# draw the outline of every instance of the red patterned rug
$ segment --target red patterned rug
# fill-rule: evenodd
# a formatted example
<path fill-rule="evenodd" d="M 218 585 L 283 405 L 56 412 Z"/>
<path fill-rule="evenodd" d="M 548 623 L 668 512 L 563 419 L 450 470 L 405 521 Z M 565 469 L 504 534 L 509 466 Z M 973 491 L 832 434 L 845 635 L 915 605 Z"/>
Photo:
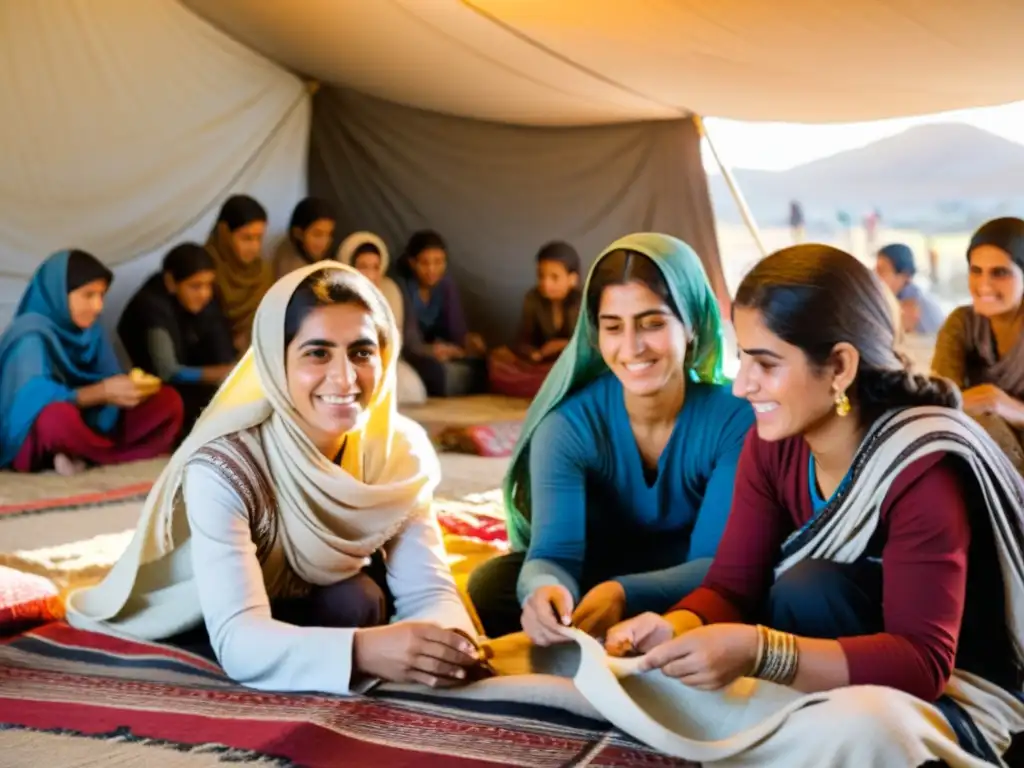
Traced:
<path fill-rule="evenodd" d="M 574 766 L 682 766 L 688 764 L 660 755 L 603 724 L 550 709 L 489 702 L 456 702 L 411 694 L 346 698 L 312 694 L 287 695 L 258 692 L 235 685 L 215 665 L 197 656 L 160 645 L 132 642 L 75 630 L 62 623 L 53 623 L 0 641 L 0 761 L 6 766 L 68 768 L 73 765 L 139 764 L 204 766 L 240 762 L 259 765 L 360 768 L 382 765 L 391 768 L 476 768 L 504 765 L 550 768 Z"/>

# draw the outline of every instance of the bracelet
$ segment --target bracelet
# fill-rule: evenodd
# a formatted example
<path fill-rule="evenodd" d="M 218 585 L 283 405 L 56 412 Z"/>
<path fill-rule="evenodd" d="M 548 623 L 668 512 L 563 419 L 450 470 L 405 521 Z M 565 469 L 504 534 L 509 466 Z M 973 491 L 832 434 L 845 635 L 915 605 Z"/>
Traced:
<path fill-rule="evenodd" d="M 761 625 L 757 625 L 758 637 L 758 648 L 752 676 L 771 682 L 783 685 L 791 685 L 796 676 L 799 664 L 799 653 L 795 636 L 790 633 L 780 632 Z"/>

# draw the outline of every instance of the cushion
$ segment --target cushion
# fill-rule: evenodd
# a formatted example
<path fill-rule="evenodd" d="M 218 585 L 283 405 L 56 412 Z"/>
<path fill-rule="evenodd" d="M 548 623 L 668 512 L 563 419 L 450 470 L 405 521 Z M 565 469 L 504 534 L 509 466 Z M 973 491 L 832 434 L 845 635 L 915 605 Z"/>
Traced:
<path fill-rule="evenodd" d="M 0 565 L 0 631 L 7 631 L 27 624 L 47 622 L 64 618 L 64 606 L 58 589 L 50 580 L 40 576 L 19 571 Z"/>
<path fill-rule="evenodd" d="M 441 450 L 487 457 L 509 457 L 520 435 L 523 423 L 519 421 L 506 421 L 470 426 L 454 426 L 443 429 L 438 435 L 436 439 Z"/>

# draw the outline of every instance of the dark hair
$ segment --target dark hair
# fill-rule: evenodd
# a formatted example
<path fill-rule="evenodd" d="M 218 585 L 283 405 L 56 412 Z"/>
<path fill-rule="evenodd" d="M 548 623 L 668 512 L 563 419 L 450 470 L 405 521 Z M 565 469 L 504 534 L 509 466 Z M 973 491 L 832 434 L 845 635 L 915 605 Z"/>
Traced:
<path fill-rule="evenodd" d="M 563 265 L 569 274 L 578 274 L 580 270 L 580 258 L 576 250 L 569 244 L 563 241 L 552 241 L 543 246 L 536 255 L 536 260 L 538 264 L 545 261 L 555 262 Z"/>
<path fill-rule="evenodd" d="M 978 247 L 987 245 L 996 247 L 1006 252 L 1015 265 L 1024 271 L 1024 220 L 1014 217 L 1003 217 L 988 221 L 977 230 L 972 237 L 967 249 L 967 256 L 969 262 L 971 252 Z"/>
<path fill-rule="evenodd" d="M 805 244 L 781 249 L 759 262 L 741 282 L 732 306 L 757 310 L 770 331 L 785 342 L 801 349 L 813 366 L 820 367 L 826 364 L 836 344 L 845 342 L 858 349 L 860 360 L 851 399 L 859 405 L 864 421 L 871 421 L 888 408 L 929 405 L 959 408 L 961 404 L 960 392 L 951 381 L 911 373 L 907 360 L 895 351 L 896 320 L 879 279 L 856 258 L 836 248 L 817 244 Z"/>
<path fill-rule="evenodd" d="M 216 270 L 215 264 L 209 253 L 200 245 L 190 242 L 186 242 L 176 246 L 165 255 L 162 265 L 162 272 L 170 274 L 174 281 L 179 282 L 187 279 L 200 272 Z"/>
<path fill-rule="evenodd" d="M 226 225 L 228 229 L 233 232 L 253 222 L 266 222 L 268 218 L 267 213 L 263 206 L 252 197 L 245 195 L 233 195 L 224 202 L 220 210 L 217 221 Z"/>
<path fill-rule="evenodd" d="M 602 294 L 607 287 L 618 285 L 624 285 L 634 282 L 643 284 L 662 299 L 676 317 L 682 320 L 682 316 L 673 298 L 669 287 L 661 271 L 652 259 L 641 253 L 626 249 L 618 249 L 607 254 L 601 258 L 590 277 L 587 292 L 587 306 L 592 324 L 597 325 Z"/>
<path fill-rule="evenodd" d="M 94 256 L 84 251 L 76 249 L 69 252 L 67 261 L 66 284 L 66 289 L 69 293 L 97 280 L 104 280 L 108 287 L 112 284 L 114 275 L 112 271 L 104 265 Z"/>
<path fill-rule="evenodd" d="M 423 252 L 429 249 L 438 249 L 447 252 L 447 246 L 441 235 L 432 230 L 421 230 L 416 232 L 412 235 L 407 243 L 403 253 L 404 259 L 413 259 L 419 256 Z"/>
<path fill-rule="evenodd" d="M 374 290 L 362 290 L 358 283 L 338 281 L 339 269 L 317 271 L 309 275 L 301 282 L 292 295 L 287 306 L 285 316 L 285 348 L 293 341 L 305 320 L 312 310 L 318 307 L 342 304 L 355 304 L 362 307 L 371 315 L 377 332 L 379 345 L 382 351 L 390 344 L 389 326 L 387 310 L 380 295 Z"/>
<path fill-rule="evenodd" d="M 901 243 L 894 243 L 885 246 L 878 251 L 878 256 L 884 256 L 892 265 L 895 272 L 900 275 L 914 276 L 916 273 L 916 267 L 913 252 L 908 245 Z"/>
<path fill-rule="evenodd" d="M 383 257 L 380 250 L 373 242 L 364 242 L 355 248 L 351 257 L 351 264 L 354 265 L 359 256 L 367 254 L 377 255 L 379 257 Z"/>
<path fill-rule="evenodd" d="M 315 222 L 321 220 L 337 221 L 330 203 L 320 198 L 312 197 L 305 197 L 294 207 L 289 226 L 289 231 L 294 228 L 305 230 Z"/>

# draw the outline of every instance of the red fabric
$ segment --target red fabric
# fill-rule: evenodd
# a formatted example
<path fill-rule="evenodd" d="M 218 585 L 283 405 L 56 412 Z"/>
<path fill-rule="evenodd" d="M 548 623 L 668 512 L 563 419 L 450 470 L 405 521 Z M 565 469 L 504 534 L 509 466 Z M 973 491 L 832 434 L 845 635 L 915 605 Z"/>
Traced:
<path fill-rule="evenodd" d="M 53 456 L 59 453 L 97 465 L 116 464 L 152 458 L 170 451 L 181 429 L 183 417 L 183 405 L 180 395 L 172 388 L 164 386 L 157 393 L 134 408 L 123 410 L 117 426 L 109 436 L 96 433 L 84 422 L 80 409 L 72 403 L 52 403 L 41 411 L 12 465 L 15 471 L 25 472 L 36 471 L 52 466 Z"/>
<path fill-rule="evenodd" d="M 848 661 L 851 684 L 876 684 L 900 689 L 929 701 L 941 695 L 953 667 L 964 605 L 970 532 L 965 486 L 951 461 L 942 455 L 931 455 L 910 464 L 894 482 L 881 510 L 883 581 L 883 616 L 886 633 L 839 639 Z M 753 431 L 748 437 L 738 465 L 732 511 L 716 556 L 702 587 L 680 601 L 676 608 L 693 611 L 709 623 L 742 621 L 766 601 L 783 539 L 813 515 L 808 478 L 809 449 L 801 437 L 772 443 L 761 441 Z"/>
<path fill-rule="evenodd" d="M 25 573 L 0 565 L 0 631 L 25 624 L 47 622 L 62 618 L 64 614 L 64 608 L 57 587 L 47 579 L 40 576 Z"/>
<path fill-rule="evenodd" d="M 442 450 L 486 457 L 510 457 L 521 432 L 522 423 L 518 421 L 510 421 L 464 427 L 453 427 L 443 430 L 437 438 Z"/>
<path fill-rule="evenodd" d="M 510 354 L 495 354 L 488 357 L 488 368 L 489 386 L 492 393 L 512 397 L 531 399 L 537 394 L 553 364 L 553 362 L 532 363 Z"/>
<path fill-rule="evenodd" d="M 659 768 L 696 768 L 693 764 L 662 755 L 621 735 L 612 726 L 543 708 L 492 702 L 452 702 L 433 697 L 427 688 L 410 694 L 339 697 L 311 693 L 287 694 L 250 690 L 231 682 L 216 665 L 197 656 L 159 644 L 127 640 L 76 630 L 62 623 L 54 623 L 0 641 L 0 733 L 9 726 L 152 746 L 150 764 L 157 765 L 170 747 L 181 753 L 224 754 L 226 762 L 256 762 L 269 756 L 312 768 L 379 768 L 465 768 L 578 765 Z M 105 754 L 106 746 L 97 740 L 97 755 Z"/>

